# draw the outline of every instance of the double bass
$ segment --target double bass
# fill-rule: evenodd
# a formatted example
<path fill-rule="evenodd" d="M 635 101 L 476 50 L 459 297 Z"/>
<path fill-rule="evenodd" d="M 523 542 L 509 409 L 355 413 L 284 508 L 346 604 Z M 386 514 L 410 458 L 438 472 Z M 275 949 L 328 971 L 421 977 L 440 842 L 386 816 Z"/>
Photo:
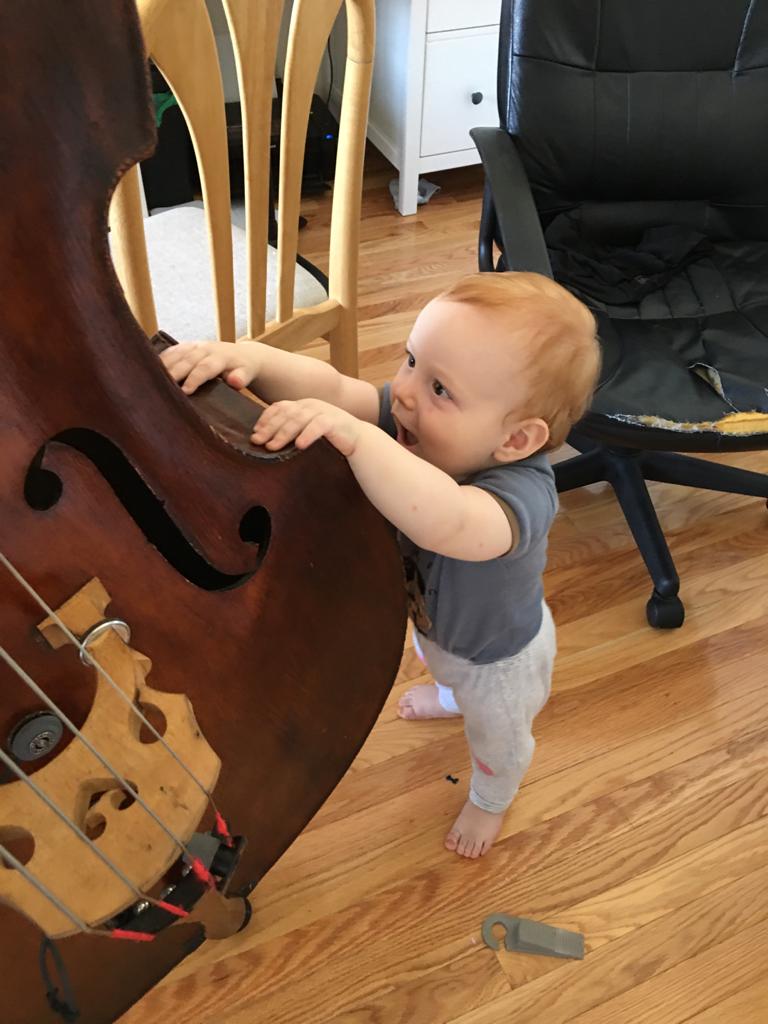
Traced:
<path fill-rule="evenodd" d="M 258 406 L 216 380 L 188 399 L 166 374 L 157 353 L 171 338 L 146 338 L 128 309 L 110 261 L 107 236 L 108 201 L 121 174 L 153 149 L 154 133 L 141 37 L 132 0 L 4 0 L 0 5 L 0 668 L 0 997 L 3 1024 L 101 1024 L 114 1020 L 201 942 L 259 926 L 247 894 L 296 837 L 340 779 L 371 729 L 398 668 L 405 621 L 401 566 L 392 530 L 365 500 L 344 460 L 324 441 L 303 452 L 270 453 L 248 443 Z"/>

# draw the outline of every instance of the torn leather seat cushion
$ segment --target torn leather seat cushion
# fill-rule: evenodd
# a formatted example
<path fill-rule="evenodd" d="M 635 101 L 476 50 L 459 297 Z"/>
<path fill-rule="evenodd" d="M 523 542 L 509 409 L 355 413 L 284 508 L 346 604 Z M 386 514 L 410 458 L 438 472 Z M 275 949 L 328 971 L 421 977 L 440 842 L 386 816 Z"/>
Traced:
<path fill-rule="evenodd" d="M 633 220 L 616 203 L 596 213 L 594 203 L 555 217 L 546 232 L 555 277 L 589 304 L 597 318 L 604 359 L 602 379 L 591 412 L 639 425 L 682 431 L 714 431 L 731 435 L 768 433 L 768 241 L 706 237 L 703 223 L 672 225 L 647 224 L 618 239 L 611 234 L 610 225 Z M 717 214 L 694 218 L 703 222 L 717 220 Z"/>

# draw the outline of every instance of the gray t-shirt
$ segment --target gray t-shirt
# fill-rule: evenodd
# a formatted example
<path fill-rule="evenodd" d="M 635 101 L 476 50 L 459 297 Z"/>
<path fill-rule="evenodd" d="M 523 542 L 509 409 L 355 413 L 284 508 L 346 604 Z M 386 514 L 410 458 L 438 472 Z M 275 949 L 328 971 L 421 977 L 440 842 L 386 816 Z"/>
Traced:
<path fill-rule="evenodd" d="M 557 510 L 557 496 L 553 471 L 545 454 L 540 452 L 528 459 L 483 470 L 462 482 L 488 491 L 513 513 L 519 532 L 518 544 L 507 554 L 488 561 L 465 561 L 439 555 L 418 547 L 402 534 L 398 534 L 410 599 L 410 614 L 418 631 L 450 654 L 478 664 L 486 664 L 510 657 L 522 650 L 537 634 L 541 625 L 543 593 L 542 576 L 546 562 L 548 531 Z M 379 426 L 392 436 L 396 437 L 396 427 L 391 412 L 390 384 L 381 390 Z"/>

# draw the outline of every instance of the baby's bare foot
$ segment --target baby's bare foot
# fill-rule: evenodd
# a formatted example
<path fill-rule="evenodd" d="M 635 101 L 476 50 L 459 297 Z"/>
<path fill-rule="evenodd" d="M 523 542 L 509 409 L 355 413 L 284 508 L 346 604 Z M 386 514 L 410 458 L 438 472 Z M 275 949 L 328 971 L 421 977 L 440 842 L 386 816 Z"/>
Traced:
<path fill-rule="evenodd" d="M 407 691 L 400 699 L 398 703 L 398 715 L 404 719 L 420 719 L 461 717 L 458 713 L 448 711 L 443 708 L 439 701 L 438 691 L 435 683 L 423 685 L 418 685 Z"/>
<path fill-rule="evenodd" d="M 493 813 L 483 810 L 467 800 L 452 828 L 446 835 L 444 844 L 447 849 L 465 857 L 474 859 L 484 855 L 491 847 L 501 829 L 504 813 Z"/>

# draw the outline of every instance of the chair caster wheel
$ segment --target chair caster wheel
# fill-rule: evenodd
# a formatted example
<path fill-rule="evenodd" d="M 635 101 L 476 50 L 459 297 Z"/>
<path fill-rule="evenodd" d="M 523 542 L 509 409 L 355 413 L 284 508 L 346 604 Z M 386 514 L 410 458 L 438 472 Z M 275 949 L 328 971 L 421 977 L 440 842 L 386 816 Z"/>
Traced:
<path fill-rule="evenodd" d="M 647 620 L 652 628 L 663 629 L 678 628 L 682 626 L 685 618 L 685 610 L 681 601 L 677 596 L 665 597 L 654 591 L 646 606 Z"/>

